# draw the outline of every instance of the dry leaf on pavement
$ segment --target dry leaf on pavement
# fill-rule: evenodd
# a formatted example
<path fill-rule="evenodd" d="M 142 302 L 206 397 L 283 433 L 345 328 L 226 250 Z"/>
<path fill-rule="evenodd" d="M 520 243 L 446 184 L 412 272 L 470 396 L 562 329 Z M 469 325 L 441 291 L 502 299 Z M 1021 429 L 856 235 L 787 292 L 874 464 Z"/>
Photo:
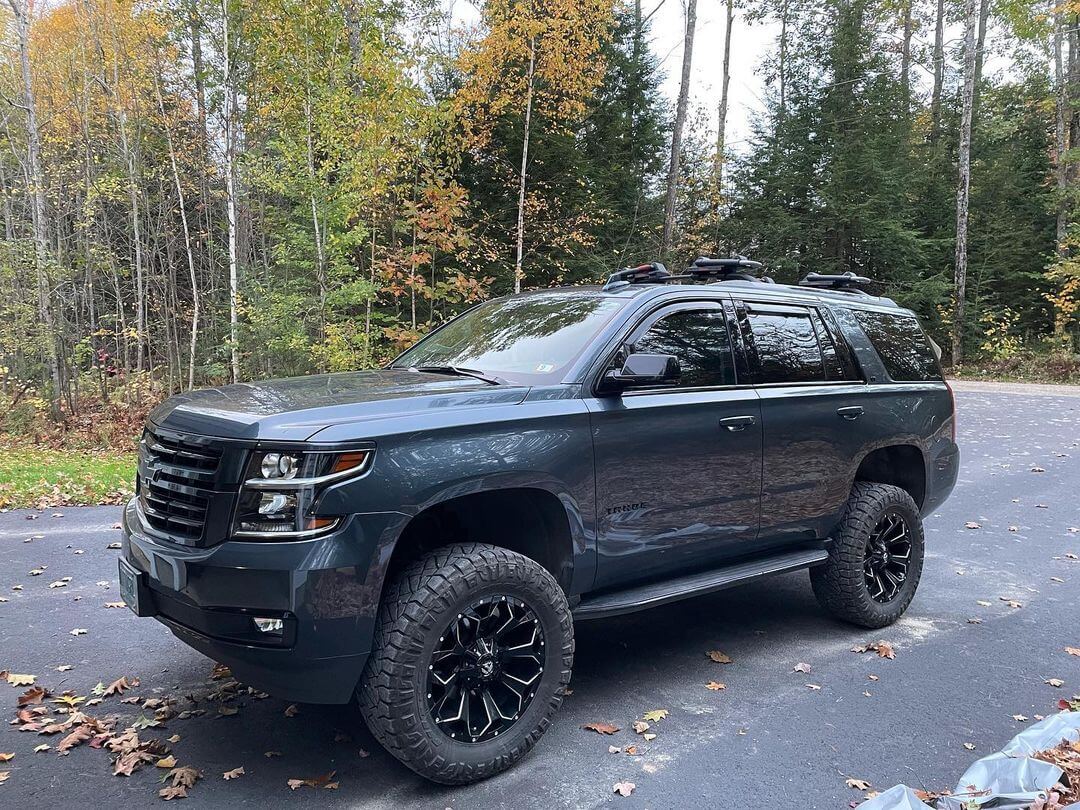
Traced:
<path fill-rule="evenodd" d="M 648 722 L 642 721 L 634 721 L 632 725 L 633 731 L 638 734 L 642 734 L 649 730 L 650 726 Z"/>
<path fill-rule="evenodd" d="M 706 653 L 706 654 L 713 662 L 721 664 L 729 664 L 733 662 L 731 658 L 720 650 L 714 650 Z"/>
<path fill-rule="evenodd" d="M 850 788 L 861 791 L 869 790 L 871 783 L 865 780 L 853 778 L 849 778 L 845 780 L 845 784 Z"/>
<path fill-rule="evenodd" d="M 719 682 L 711 681 L 706 684 L 706 688 L 714 691 L 718 691 L 726 689 L 726 684 Z"/>
<path fill-rule="evenodd" d="M 636 787 L 635 783 L 627 781 L 623 782 L 614 783 L 613 792 L 623 797 L 629 797 L 633 792 Z"/>
<path fill-rule="evenodd" d="M 646 712 L 642 715 L 643 720 L 652 723 L 658 722 L 668 716 L 669 714 L 668 710 L 664 709 L 658 709 Z"/>
<path fill-rule="evenodd" d="M 245 775 L 245 771 L 243 766 L 241 766 L 223 773 L 223 779 L 228 780 L 238 779 L 241 776 Z"/>
<path fill-rule="evenodd" d="M 808 674 L 812 671 L 812 667 L 809 663 L 799 662 L 794 666 L 793 671 L 799 673 Z"/>
<path fill-rule="evenodd" d="M 619 727 L 608 723 L 598 722 L 593 722 L 591 723 L 587 723 L 581 726 L 582 729 L 596 732 L 603 735 L 612 735 L 618 732 L 620 729 Z"/>

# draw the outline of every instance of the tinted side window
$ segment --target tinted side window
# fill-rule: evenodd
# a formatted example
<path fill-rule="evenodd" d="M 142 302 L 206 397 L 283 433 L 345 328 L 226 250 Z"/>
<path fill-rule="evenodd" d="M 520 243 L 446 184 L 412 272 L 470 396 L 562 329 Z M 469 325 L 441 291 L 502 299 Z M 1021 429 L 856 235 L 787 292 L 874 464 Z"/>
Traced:
<path fill-rule="evenodd" d="M 721 310 L 684 310 L 667 315 L 651 326 L 645 334 L 634 343 L 634 352 L 673 355 L 678 359 L 681 370 L 679 388 L 733 385 L 735 381 L 733 360 L 725 316 Z"/>
<path fill-rule="evenodd" d="M 827 381 L 854 381 L 859 379 L 854 367 L 847 352 L 847 345 L 841 342 L 838 346 L 835 334 L 828 328 L 821 312 L 817 310 L 811 310 L 811 315 L 824 361 Z"/>
<path fill-rule="evenodd" d="M 755 381 L 760 384 L 771 383 L 824 381 L 826 377 L 823 357 L 809 311 L 799 308 L 782 309 L 760 308 L 747 304 L 749 323 L 758 359 L 758 370 Z"/>
<path fill-rule="evenodd" d="M 938 361 L 926 337 L 916 319 L 912 316 L 856 310 L 851 310 L 879 355 L 890 378 L 895 381 L 923 381 L 943 379 Z"/>

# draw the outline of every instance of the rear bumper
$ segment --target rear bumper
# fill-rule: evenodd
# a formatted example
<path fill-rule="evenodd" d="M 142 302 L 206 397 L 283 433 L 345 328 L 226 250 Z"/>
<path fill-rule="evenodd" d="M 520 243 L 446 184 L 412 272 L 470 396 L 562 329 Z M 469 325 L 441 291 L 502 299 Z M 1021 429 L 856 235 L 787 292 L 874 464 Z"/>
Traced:
<path fill-rule="evenodd" d="M 204 549 L 168 542 L 147 531 L 135 500 L 124 509 L 122 525 L 122 558 L 140 573 L 140 604 L 143 615 L 151 615 L 163 623 L 182 641 L 210 658 L 229 666 L 238 680 L 287 700 L 314 703 L 346 703 L 351 699 L 369 654 L 382 581 L 376 550 L 400 515 L 389 513 L 353 516 L 337 531 L 324 537 L 301 541 L 258 543 L 229 541 Z M 280 618 L 285 628 L 280 635 L 259 633 L 253 617 Z"/>
<path fill-rule="evenodd" d="M 957 480 L 960 462 L 960 449 L 950 438 L 943 437 L 936 440 L 932 445 L 928 460 L 926 493 L 922 508 L 923 516 L 927 515 L 942 504 L 952 492 Z"/>

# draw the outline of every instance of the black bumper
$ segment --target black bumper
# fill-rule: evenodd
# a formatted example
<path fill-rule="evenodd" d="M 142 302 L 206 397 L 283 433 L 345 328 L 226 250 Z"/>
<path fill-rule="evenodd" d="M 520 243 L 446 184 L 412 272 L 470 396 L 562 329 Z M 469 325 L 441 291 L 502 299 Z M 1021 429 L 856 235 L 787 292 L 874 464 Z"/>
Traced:
<path fill-rule="evenodd" d="M 301 702 L 338 704 L 350 701 L 368 657 L 381 588 L 381 575 L 371 570 L 373 552 L 392 519 L 391 515 L 354 516 L 340 530 L 321 538 L 291 542 L 258 543 L 229 541 L 203 549 L 170 542 L 148 530 L 134 501 L 123 511 L 123 560 L 138 572 L 140 613 L 158 619 L 185 643 L 216 661 L 228 665 L 238 680 L 284 699 Z M 281 618 L 284 631 L 277 636 L 258 632 L 253 618 Z"/>

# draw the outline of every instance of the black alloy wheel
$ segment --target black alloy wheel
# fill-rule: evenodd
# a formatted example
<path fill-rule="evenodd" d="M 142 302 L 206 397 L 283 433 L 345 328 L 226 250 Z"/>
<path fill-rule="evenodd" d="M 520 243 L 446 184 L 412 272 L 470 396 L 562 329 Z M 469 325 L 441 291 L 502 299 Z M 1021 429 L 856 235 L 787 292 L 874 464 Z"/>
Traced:
<path fill-rule="evenodd" d="M 443 733 L 458 742 L 479 743 L 493 739 L 510 728 L 524 712 L 533 698 L 543 670 L 545 640 L 541 625 L 534 611 L 521 600 L 506 596 L 481 598 L 456 616 L 445 629 L 433 651 L 429 667 L 427 701 L 432 718 Z"/>
<path fill-rule="evenodd" d="M 882 515 L 867 539 L 864 561 L 864 581 L 872 599 L 881 604 L 891 602 L 900 593 L 907 578 L 912 549 L 912 545 L 908 526 L 903 516 L 891 510 Z"/>

